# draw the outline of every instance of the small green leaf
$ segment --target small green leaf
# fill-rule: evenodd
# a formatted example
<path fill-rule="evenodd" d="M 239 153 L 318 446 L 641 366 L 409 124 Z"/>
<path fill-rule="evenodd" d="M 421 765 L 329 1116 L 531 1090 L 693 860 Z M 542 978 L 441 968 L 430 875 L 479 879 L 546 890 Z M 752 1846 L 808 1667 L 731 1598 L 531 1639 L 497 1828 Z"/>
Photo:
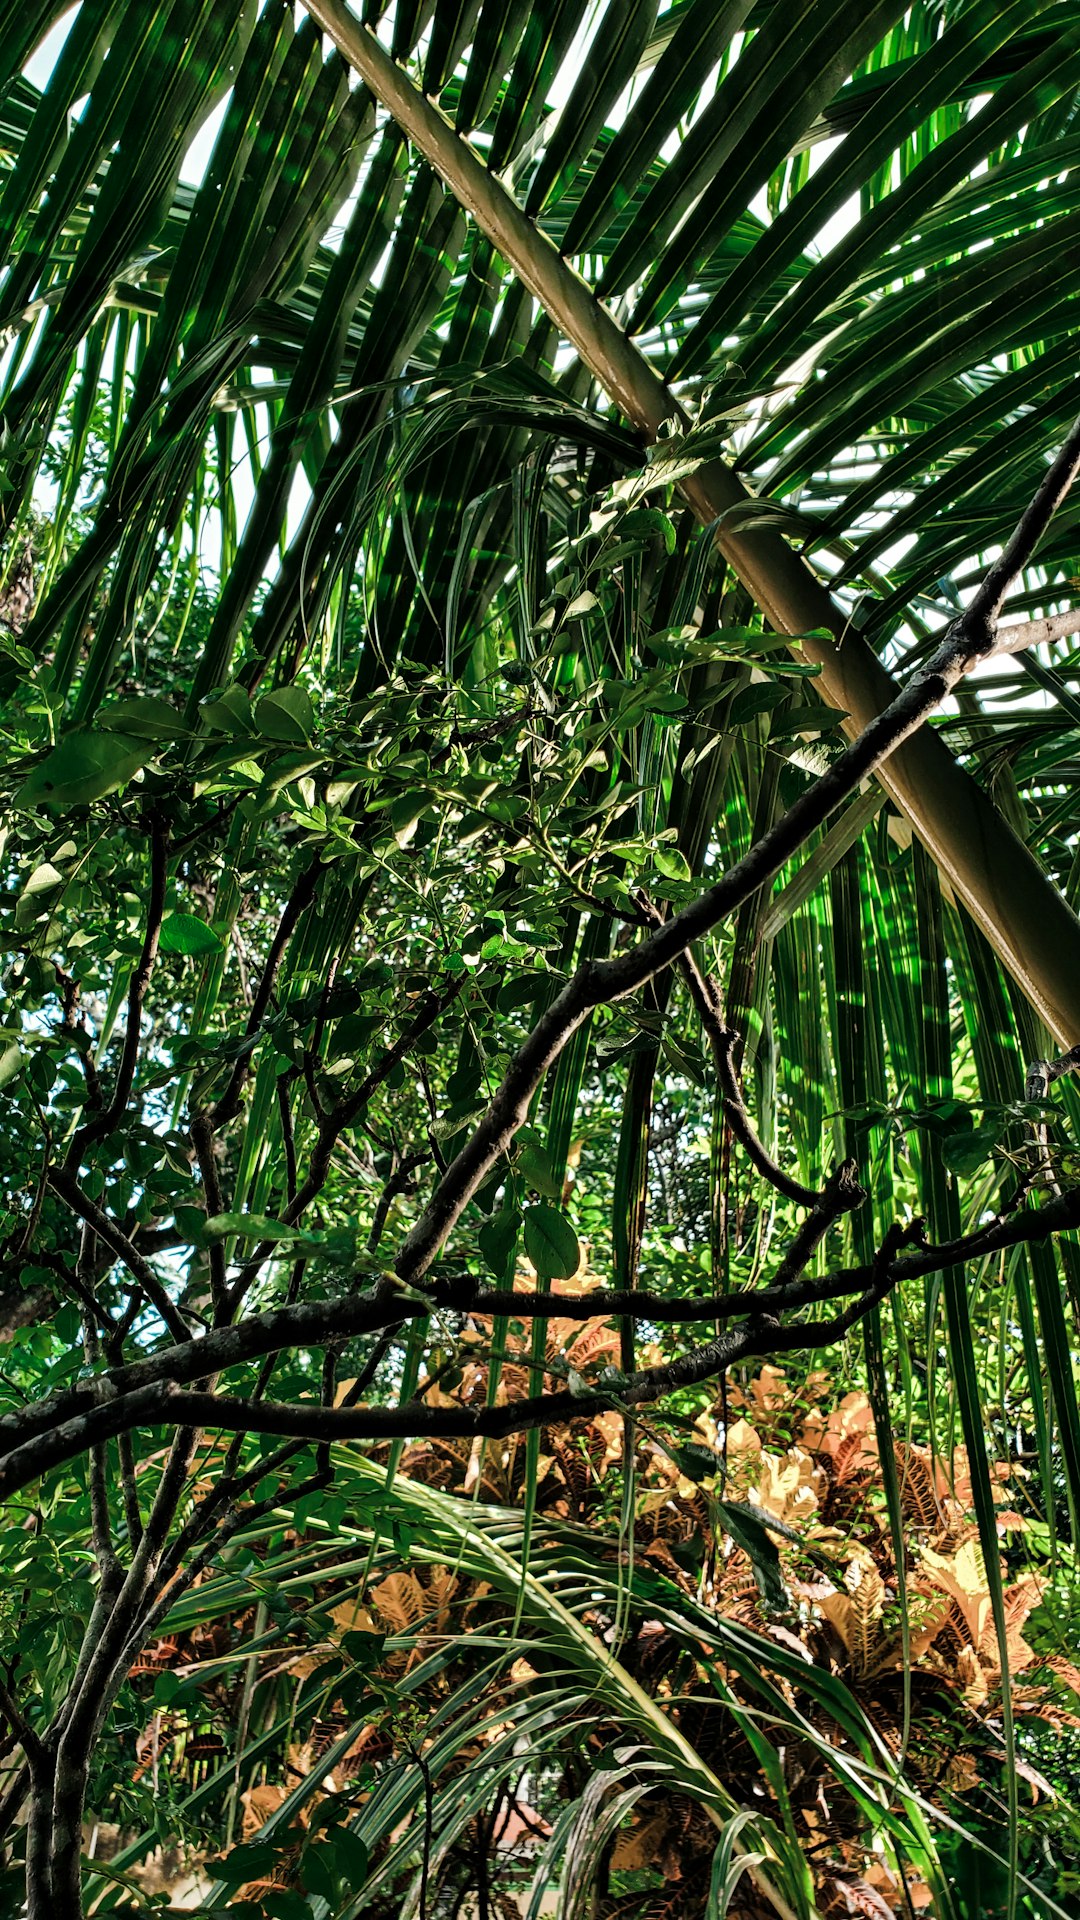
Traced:
<path fill-rule="evenodd" d="M 573 1228 L 564 1215 L 553 1207 L 538 1204 L 524 1209 L 524 1233 L 526 1253 L 541 1281 L 571 1277 L 578 1269 L 581 1259 L 579 1243 Z"/>
<path fill-rule="evenodd" d="M 667 514 L 658 509 L 640 508 L 628 511 L 618 523 L 619 536 L 625 539 L 660 537 L 668 554 L 675 552 L 676 532 L 674 524 Z"/>
<path fill-rule="evenodd" d="M 504 1208 L 483 1225 L 477 1236 L 479 1250 L 490 1272 L 500 1281 L 506 1278 L 522 1222 L 522 1216 L 518 1210 Z"/>
<path fill-rule="evenodd" d="M 184 1242 L 193 1245 L 202 1245 L 206 1224 L 206 1215 L 203 1209 L 199 1206 L 178 1204 L 174 1206 L 174 1219 L 177 1230 L 183 1236 Z"/>
<path fill-rule="evenodd" d="M 530 972 L 523 975 L 519 973 L 500 988 L 497 997 L 497 1005 L 500 1012 L 511 1013 L 524 1006 L 531 1005 L 549 982 L 551 977 L 538 972 Z"/>
<path fill-rule="evenodd" d="M 370 1864 L 368 1848 L 359 1836 L 346 1827 L 336 1827 L 328 1837 L 327 1845 L 332 1846 L 339 1875 L 348 1883 L 351 1891 L 356 1891 L 362 1888 L 367 1878 Z"/>
<path fill-rule="evenodd" d="M 692 877 L 689 865 L 683 854 L 675 848 L 667 847 L 659 847 L 653 856 L 654 865 L 661 874 L 670 879 L 689 881 Z"/>
<path fill-rule="evenodd" d="M 762 682 L 749 685 L 738 692 L 732 700 L 729 717 L 731 725 L 738 726 L 779 705 L 787 696 L 787 689 L 772 682 Z"/>
<path fill-rule="evenodd" d="M 343 1651 L 362 1671 L 376 1665 L 382 1656 L 386 1636 L 369 1629 L 351 1629 L 343 1634 L 341 1643 Z"/>
<path fill-rule="evenodd" d="M 166 700 L 153 695 L 144 695 L 113 702 L 100 710 L 99 723 L 110 731 L 117 730 L 135 737 L 163 743 L 191 732 L 184 724 L 180 715 Z"/>
<path fill-rule="evenodd" d="M 245 689 L 238 686 L 229 686 L 211 695 L 200 703 L 200 716 L 209 728 L 230 736 L 250 735 L 254 729 L 250 700 Z"/>
<path fill-rule="evenodd" d="M 696 1047 L 683 1044 L 670 1032 L 665 1032 L 661 1041 L 662 1050 L 678 1073 L 684 1075 L 700 1087 L 708 1086 L 708 1073 L 704 1057 Z"/>
<path fill-rule="evenodd" d="M 532 950 L 528 944 L 500 934 L 496 934 L 488 938 L 481 947 L 479 957 L 485 961 L 499 958 L 525 958 Z"/>
<path fill-rule="evenodd" d="M 315 716 L 311 700 L 302 687 L 290 686 L 265 695 L 258 702 L 254 711 L 255 724 L 260 732 L 272 739 L 296 744 L 305 743 L 310 740 L 314 728 Z"/>
<path fill-rule="evenodd" d="M 797 706 L 778 718 L 772 725 L 771 732 L 773 737 L 804 733 L 817 733 L 834 729 L 847 717 L 846 712 L 822 702 L 814 702 Z"/>
<path fill-rule="evenodd" d="M 962 1131 L 970 1133 L 975 1125 L 970 1107 L 965 1103 L 951 1097 L 932 1097 L 925 1106 L 912 1112 L 913 1122 L 938 1134 L 949 1134 Z"/>
<path fill-rule="evenodd" d="M 947 1137 L 942 1146 L 942 1160 L 948 1170 L 959 1175 L 971 1175 L 990 1160 L 1000 1140 L 1002 1130 L 999 1124 L 986 1123 L 972 1130 L 959 1131 Z"/>
<path fill-rule="evenodd" d="M 300 1877 L 305 1888 L 308 1892 L 332 1904 L 336 1903 L 337 1889 L 334 1855 L 332 1849 L 324 1844 L 305 1849 L 300 1865 Z"/>
<path fill-rule="evenodd" d="M 264 1878 L 272 1874 L 279 1864 L 280 1856 L 278 1849 L 266 1844 L 247 1844 L 234 1847 L 228 1856 L 208 1863 L 208 1867 L 216 1879 L 232 1884 Z"/>
<path fill-rule="evenodd" d="M 301 1238 L 301 1229 L 260 1214 L 246 1214 L 231 1212 L 212 1216 L 207 1219 L 203 1230 L 206 1240 L 217 1240 L 232 1235 L 254 1239 L 278 1242 Z"/>
<path fill-rule="evenodd" d="M 686 1477 L 699 1484 L 723 1471 L 723 1459 L 715 1450 L 697 1442 L 689 1442 L 674 1446 L 671 1450 L 681 1471 Z"/>
<path fill-rule="evenodd" d="M 89 804 L 117 790 L 140 769 L 152 755 L 149 743 L 119 733 L 78 729 L 68 734 L 28 775 L 14 796 L 13 806 L 26 811 L 42 805 L 57 810 Z"/>
<path fill-rule="evenodd" d="M 51 903 L 53 896 L 65 885 L 65 877 L 51 862 L 45 862 L 34 868 L 23 887 L 15 910 L 15 927 L 20 930 L 32 924 Z"/>
<path fill-rule="evenodd" d="M 153 1696 L 155 1704 L 175 1708 L 188 1707 L 200 1698 L 200 1682 L 194 1674 L 183 1678 L 176 1671 L 168 1670 L 158 1675 L 154 1685 Z"/>
<path fill-rule="evenodd" d="M 189 956 L 223 951 L 223 942 L 210 926 L 196 916 L 182 912 L 175 912 L 167 915 L 162 924 L 160 936 L 160 947 L 162 952 Z"/>
<path fill-rule="evenodd" d="M 771 1523 L 766 1515 L 757 1513 L 745 1502 L 717 1502 L 721 1523 L 735 1545 L 741 1548 L 750 1559 L 756 1584 L 768 1611 L 782 1613 L 790 1611 L 791 1601 L 782 1577 L 778 1548 L 770 1536 Z M 788 1528 L 780 1527 L 771 1530 L 789 1533 Z"/>
<path fill-rule="evenodd" d="M 5 1088 L 19 1076 L 25 1063 L 25 1058 L 17 1041 L 12 1040 L 0 1045 L 0 1089 Z"/>
<path fill-rule="evenodd" d="M 429 804 L 430 797 L 425 793 L 416 792 L 404 795 L 393 803 L 389 810 L 391 828 L 394 840 L 399 848 L 404 848 L 410 844 L 414 837 L 420 820 Z"/>
<path fill-rule="evenodd" d="M 529 1186 L 539 1193 L 556 1200 L 560 1198 L 564 1181 L 554 1167 L 545 1149 L 538 1145 L 527 1144 L 519 1151 L 518 1166 Z"/>

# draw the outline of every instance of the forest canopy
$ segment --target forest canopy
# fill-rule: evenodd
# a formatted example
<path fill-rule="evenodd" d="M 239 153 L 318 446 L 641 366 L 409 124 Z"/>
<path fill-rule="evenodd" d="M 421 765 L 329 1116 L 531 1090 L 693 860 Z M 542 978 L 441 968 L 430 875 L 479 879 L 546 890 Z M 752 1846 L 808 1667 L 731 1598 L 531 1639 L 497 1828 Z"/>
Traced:
<path fill-rule="evenodd" d="M 1076 803 L 1080 412 L 1072 306 L 1080 30 L 1068 5 L 1009 0 L 514 0 L 301 0 L 0 0 L 0 1498 L 0 1912 L 41 1920 L 171 1911 L 259 1920 L 618 1920 L 1068 1916 L 1080 1912 L 1080 1411 L 1074 1350 L 1080 1306 L 1080 817 Z"/>

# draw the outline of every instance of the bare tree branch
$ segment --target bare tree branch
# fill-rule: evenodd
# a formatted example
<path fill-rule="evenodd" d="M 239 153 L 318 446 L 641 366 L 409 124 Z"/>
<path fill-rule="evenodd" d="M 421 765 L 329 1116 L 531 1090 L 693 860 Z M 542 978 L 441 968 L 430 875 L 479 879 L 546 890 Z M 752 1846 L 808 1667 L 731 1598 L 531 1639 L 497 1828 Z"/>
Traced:
<path fill-rule="evenodd" d="M 304 1438 L 325 1444 L 352 1439 L 376 1440 L 401 1437 L 496 1437 L 589 1416 L 613 1406 L 647 1405 L 682 1387 L 704 1381 L 750 1355 L 812 1350 L 833 1344 L 897 1283 L 893 1267 L 835 1318 L 813 1325 L 798 1323 L 786 1329 L 774 1315 L 755 1313 L 744 1325 L 661 1366 L 644 1370 L 606 1390 L 543 1394 L 500 1407 L 430 1407 L 411 1401 L 397 1407 L 327 1408 L 313 1402 L 277 1403 L 188 1390 L 168 1382 L 100 1402 L 92 1411 L 52 1427 L 10 1452 L 0 1463 L 0 1498 L 9 1497 L 45 1472 L 134 1426 L 175 1425 L 182 1431 L 202 1427 Z"/>
<path fill-rule="evenodd" d="M 997 633 L 994 654 L 1015 654 L 1036 646 L 1050 643 L 1080 633 L 1080 608 L 1057 615 L 1000 627 Z"/>
<path fill-rule="evenodd" d="M 816 1198 L 813 1208 L 799 1229 L 777 1273 L 775 1284 L 778 1289 L 783 1289 L 797 1279 L 832 1225 L 846 1212 L 854 1210 L 866 1200 L 866 1194 L 857 1181 L 857 1167 L 853 1159 L 840 1164 L 828 1178 L 823 1192 Z"/>
<path fill-rule="evenodd" d="M 501 1289 L 470 1289 L 460 1280 L 437 1283 L 428 1294 L 412 1294 L 384 1281 L 369 1293 L 351 1293 L 338 1300 L 297 1303 L 163 1350 L 0 1418 L 0 1463 L 33 1441 L 63 1429 L 68 1437 L 58 1457 L 71 1457 L 91 1443 L 90 1418 L 123 1401 L 126 1412 L 116 1425 L 103 1422 L 110 1434 L 140 1425 L 171 1424 L 173 1415 L 166 1397 L 172 1388 L 287 1348 L 304 1349 L 388 1329 L 440 1306 L 452 1311 L 536 1317 L 603 1318 L 627 1311 L 668 1324 L 738 1316 L 775 1319 L 777 1313 L 873 1288 L 874 1269 L 860 1266 L 775 1289 L 710 1296 L 691 1303 L 643 1293 L 534 1294 Z M 1018 1245 L 1041 1242 L 1080 1226 L 1080 1187 L 1035 1207 L 1000 1216 L 961 1239 L 941 1245 L 926 1244 L 896 1257 L 890 1269 L 890 1284 L 898 1284 Z M 14 1490 L 3 1483 L 0 1464 L 0 1493 Z"/>
<path fill-rule="evenodd" d="M 461 1311 L 464 1304 L 460 1283 L 445 1294 L 407 1296 L 384 1284 L 371 1295 L 296 1305 L 167 1350 L 3 1418 L 0 1424 L 0 1497 L 10 1496 L 39 1475 L 105 1439 L 140 1426 L 218 1426 L 226 1430 L 268 1432 L 319 1440 L 396 1437 L 424 1433 L 495 1437 L 527 1426 L 583 1416 L 613 1403 L 612 1391 L 544 1396 L 502 1408 L 427 1408 L 413 1403 L 396 1408 L 323 1409 L 312 1403 L 289 1406 L 184 1390 L 182 1382 L 203 1379 L 236 1362 L 290 1346 L 323 1345 L 361 1331 L 384 1329 L 443 1304 Z M 1038 1208 L 998 1218 L 962 1239 L 941 1246 L 923 1245 L 888 1260 L 763 1292 L 721 1296 L 699 1303 L 686 1319 L 744 1316 L 744 1324 L 703 1348 L 630 1378 L 632 1391 L 619 1383 L 618 1404 L 637 1404 L 709 1376 L 752 1354 L 823 1348 L 836 1340 L 894 1286 L 919 1276 L 1080 1226 L 1080 1189 L 1073 1189 Z M 646 1318 L 650 1295 L 547 1296 L 491 1290 L 477 1292 L 470 1307 L 477 1312 L 511 1309 L 523 1318 L 549 1315 L 553 1306 L 570 1317 L 599 1318 L 620 1306 Z M 779 1315 L 806 1304 L 852 1295 L 857 1297 L 834 1319 L 782 1324 Z M 921 1223 L 895 1230 L 905 1240 L 921 1236 Z M 656 1317 L 675 1320 L 670 1308 Z"/>
<path fill-rule="evenodd" d="M 204 1111 L 197 1111 L 191 1115 L 189 1131 L 202 1181 L 207 1217 L 213 1218 L 225 1211 L 215 1157 L 215 1137 L 210 1115 Z M 227 1275 L 224 1246 L 220 1240 L 212 1242 L 208 1250 L 208 1266 L 212 1304 L 216 1321 L 223 1324 L 230 1318 Z"/>
<path fill-rule="evenodd" d="M 956 625 L 960 627 L 969 640 L 975 638 L 981 641 L 980 651 L 993 649 L 997 640 L 997 627 L 1005 599 L 1021 572 L 1031 561 L 1058 508 L 1068 493 L 1080 468 L 1080 422 L 1077 418 L 1050 465 L 1030 504 L 1021 517 L 1001 555 L 989 568 L 981 585 Z"/>

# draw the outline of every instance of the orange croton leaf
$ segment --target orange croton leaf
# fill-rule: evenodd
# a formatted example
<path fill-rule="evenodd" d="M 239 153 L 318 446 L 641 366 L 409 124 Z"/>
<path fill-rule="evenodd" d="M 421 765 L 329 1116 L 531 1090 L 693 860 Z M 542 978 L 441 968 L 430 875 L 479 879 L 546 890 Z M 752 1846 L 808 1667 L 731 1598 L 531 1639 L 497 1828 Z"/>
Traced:
<path fill-rule="evenodd" d="M 818 1409 L 812 1410 L 803 1422 L 800 1438 L 802 1446 L 812 1452 L 822 1452 L 835 1458 L 842 1448 L 853 1457 L 847 1460 L 849 1471 L 864 1466 L 876 1466 L 879 1458 L 872 1409 L 865 1393 L 854 1391 L 845 1395 L 838 1405 L 825 1417 Z M 858 1441 L 858 1447 L 846 1445 Z"/>

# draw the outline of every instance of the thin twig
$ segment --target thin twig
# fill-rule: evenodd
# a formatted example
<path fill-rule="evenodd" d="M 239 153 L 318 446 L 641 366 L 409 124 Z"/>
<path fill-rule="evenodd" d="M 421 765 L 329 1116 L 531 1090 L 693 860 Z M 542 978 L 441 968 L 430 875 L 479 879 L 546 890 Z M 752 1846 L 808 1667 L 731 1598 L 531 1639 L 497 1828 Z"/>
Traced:
<path fill-rule="evenodd" d="M 0 1711 L 17 1737 L 27 1759 L 33 1762 L 41 1758 L 43 1745 L 39 1735 L 26 1718 L 8 1686 L 0 1680 Z"/>
<path fill-rule="evenodd" d="M 150 884 L 145 931 L 141 953 L 129 983 L 126 1025 L 120 1063 L 112 1098 L 106 1108 L 96 1114 L 73 1134 L 66 1160 L 66 1168 L 75 1171 L 81 1163 L 87 1146 L 106 1137 L 117 1129 L 125 1113 L 133 1085 L 141 1040 L 142 1012 L 157 956 L 166 895 L 168 833 L 165 825 L 156 814 L 150 821 Z"/>
<path fill-rule="evenodd" d="M 866 1200 L 866 1193 L 858 1183 L 856 1161 L 849 1160 L 842 1163 L 831 1173 L 821 1194 L 817 1197 L 809 1215 L 799 1228 L 793 1241 L 778 1270 L 774 1284 L 778 1289 L 786 1288 L 799 1277 L 830 1228 L 844 1213 L 856 1209 Z"/>
<path fill-rule="evenodd" d="M 1001 610 L 1008 593 L 1025 567 L 1029 565 L 1055 513 L 1069 491 L 1080 468 L 1080 421 L 1077 417 L 1042 480 L 1030 505 L 1024 512 L 998 560 L 990 566 L 981 585 L 956 625 L 970 641 L 985 632 L 987 648 L 994 647 Z"/>
<path fill-rule="evenodd" d="M 373 1095 L 462 990 L 460 980 L 454 980 L 441 994 L 430 992 L 424 995 L 420 1009 L 398 1039 L 384 1051 L 358 1088 L 327 1112 L 319 1110 L 319 1125 L 305 1180 L 286 1208 L 284 1218 L 290 1225 L 300 1220 L 327 1180 L 336 1144 L 344 1131 L 356 1122 Z M 228 1297 L 229 1316 L 234 1314 L 268 1258 L 273 1254 L 275 1242 L 261 1241 L 250 1258 L 242 1264 Z"/>
<path fill-rule="evenodd" d="M 217 1168 L 215 1135 L 211 1115 L 203 1109 L 191 1113 L 189 1130 L 202 1182 L 207 1218 L 214 1218 L 225 1211 Z M 215 1319 L 219 1324 L 227 1322 L 229 1315 L 228 1288 L 224 1244 L 221 1240 L 213 1240 L 208 1247 L 208 1268 L 211 1296 Z"/>
<path fill-rule="evenodd" d="M 49 1173 L 50 1184 L 128 1269 L 177 1341 L 190 1342 L 191 1332 L 179 1311 L 149 1264 L 110 1218 L 83 1190 L 69 1169 L 53 1166 Z"/>
<path fill-rule="evenodd" d="M 89 1486 L 93 1550 L 99 1573 L 104 1581 L 115 1576 L 119 1566 L 113 1544 L 108 1499 L 108 1454 L 105 1445 L 91 1448 L 89 1456 Z M 84 1223 L 80 1235 L 80 1247 L 77 1271 L 88 1294 L 93 1298 L 93 1278 L 87 1279 L 88 1269 L 92 1275 L 95 1236 L 92 1229 Z M 96 1320 L 90 1312 L 83 1318 L 83 1347 L 86 1364 L 92 1368 L 98 1365 L 101 1355 L 101 1345 Z"/>
<path fill-rule="evenodd" d="M 324 868 L 320 856 L 316 855 L 298 877 L 280 920 L 267 956 L 246 1024 L 245 1037 L 250 1040 L 258 1034 L 269 1005 L 274 986 L 289 941 L 302 915 L 312 903 Z M 225 1090 L 211 1112 L 210 1119 L 213 1128 L 219 1128 L 233 1119 L 239 1110 L 241 1096 L 249 1073 L 252 1049 L 247 1048 L 236 1062 Z"/>
<path fill-rule="evenodd" d="M 799 1205 L 814 1207 L 822 1196 L 787 1174 L 771 1156 L 758 1136 L 744 1104 L 734 1057 L 736 1034 L 726 1026 L 718 984 L 712 978 L 701 974 L 691 953 L 687 951 L 680 958 L 679 964 L 710 1045 L 719 1080 L 725 1120 L 755 1167 L 775 1190 Z"/>

